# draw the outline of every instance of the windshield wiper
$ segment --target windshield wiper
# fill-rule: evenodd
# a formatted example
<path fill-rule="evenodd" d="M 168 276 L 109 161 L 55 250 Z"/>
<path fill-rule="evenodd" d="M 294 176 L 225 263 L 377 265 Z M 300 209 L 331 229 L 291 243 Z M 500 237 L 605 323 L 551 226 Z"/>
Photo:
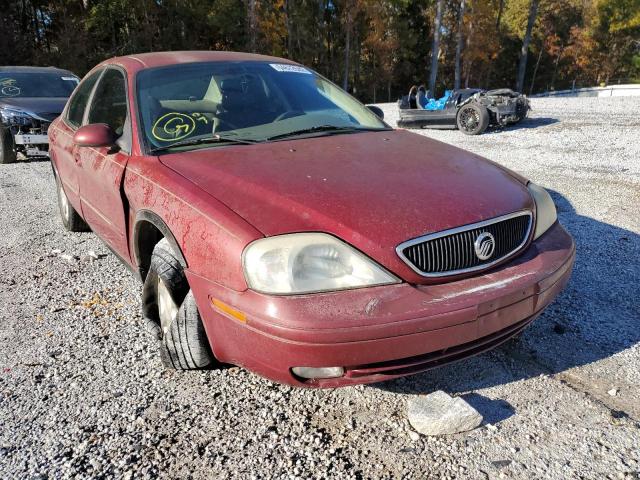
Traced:
<path fill-rule="evenodd" d="M 320 132 L 338 132 L 336 133 L 344 132 L 367 131 L 377 131 L 386 130 L 388 129 L 376 128 L 368 128 L 348 126 L 322 125 L 293 131 L 268 137 L 264 140 L 268 141 L 291 137 L 295 136 Z"/>
<path fill-rule="evenodd" d="M 210 143 L 215 144 L 215 143 L 236 144 L 245 144 L 249 145 L 259 143 L 259 141 L 250 139 L 238 138 L 230 136 L 214 135 L 215 136 L 190 139 L 151 149 L 150 152 L 155 153 L 176 147 L 185 146 L 193 146 Z"/>

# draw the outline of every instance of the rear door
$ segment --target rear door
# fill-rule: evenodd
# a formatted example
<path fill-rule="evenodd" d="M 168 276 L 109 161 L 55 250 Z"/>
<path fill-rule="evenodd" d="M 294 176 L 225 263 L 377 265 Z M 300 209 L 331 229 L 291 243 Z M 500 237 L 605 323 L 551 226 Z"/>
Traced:
<path fill-rule="evenodd" d="M 58 129 L 49 132 L 50 139 L 55 148 L 52 149 L 51 155 L 67 197 L 76 211 L 82 213 L 79 192 L 79 168 L 76 162 L 77 147 L 73 141 L 73 136 L 76 130 L 82 125 L 85 112 L 91 94 L 103 70 L 101 69 L 94 72 L 84 79 L 76 89 L 63 113 L 62 121 L 57 123 Z"/>
<path fill-rule="evenodd" d="M 83 215 L 93 230 L 119 255 L 125 260 L 130 261 L 127 239 L 127 225 L 122 190 L 124 171 L 130 155 L 131 135 L 129 116 L 126 75 L 124 71 L 116 67 L 108 67 L 100 79 L 94 91 L 86 117 L 85 124 L 103 123 L 109 125 L 116 133 L 118 138 L 116 147 L 79 147 L 77 153 L 78 163 L 81 169 L 80 180 L 80 192 Z"/>

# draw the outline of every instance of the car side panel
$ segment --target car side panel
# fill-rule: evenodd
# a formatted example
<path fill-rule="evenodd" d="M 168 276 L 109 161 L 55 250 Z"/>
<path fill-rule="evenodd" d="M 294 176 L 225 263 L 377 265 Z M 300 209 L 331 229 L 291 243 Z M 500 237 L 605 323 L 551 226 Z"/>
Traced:
<path fill-rule="evenodd" d="M 83 215 L 80 199 L 79 188 L 78 166 L 75 160 L 75 155 L 77 147 L 73 141 L 73 130 L 69 127 L 59 118 L 52 123 L 48 131 L 50 143 L 50 158 L 61 181 L 68 200 L 75 210 L 81 215 Z"/>
<path fill-rule="evenodd" d="M 161 164 L 156 157 L 131 157 L 125 173 L 124 190 L 131 209 L 130 216 L 132 220 L 136 218 L 136 212 L 146 210 L 154 213 L 162 219 L 173 235 L 187 263 L 188 268 L 198 275 L 237 291 L 245 291 L 247 287 L 242 269 L 242 252 L 247 244 L 263 235 L 223 204 L 177 173 Z M 135 252 L 135 238 L 130 237 L 130 251 Z M 138 267 L 141 261 L 137 258 L 133 258 L 133 263 Z M 137 229 L 131 228 L 131 233 Z"/>
<path fill-rule="evenodd" d="M 127 224 L 121 191 L 121 186 L 127 161 L 129 157 L 128 153 L 120 151 L 113 153 L 107 147 L 79 147 L 77 152 L 78 162 L 80 169 L 80 192 L 83 215 L 85 219 L 95 233 L 101 237 L 119 256 L 126 260 L 130 260 L 130 255 L 127 239 Z"/>
<path fill-rule="evenodd" d="M 400 110 L 400 120 L 397 124 L 401 127 L 407 126 L 441 128 L 455 128 L 457 110 L 454 108 L 440 111 L 430 111 L 422 109 L 410 109 Z"/>
<path fill-rule="evenodd" d="M 422 125 L 427 126 L 451 126 L 455 125 L 456 111 L 455 109 L 446 109 L 441 111 L 425 111 L 428 115 L 422 115 L 421 118 Z"/>

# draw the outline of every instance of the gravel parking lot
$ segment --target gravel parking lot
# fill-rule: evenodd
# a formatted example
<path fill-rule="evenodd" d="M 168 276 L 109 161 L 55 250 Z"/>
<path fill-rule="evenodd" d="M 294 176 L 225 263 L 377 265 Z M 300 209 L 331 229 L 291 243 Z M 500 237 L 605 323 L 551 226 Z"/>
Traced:
<path fill-rule="evenodd" d="M 422 130 L 417 133 L 468 149 L 524 174 L 552 191 L 562 221 L 577 241 L 577 264 L 567 291 L 527 330 L 523 338 L 489 353 L 444 368 L 387 383 L 334 390 L 306 390 L 277 385 L 239 368 L 183 373 L 163 370 L 155 342 L 145 330 L 140 314 L 140 285 L 93 234 L 65 233 L 58 218 L 54 185 L 48 161 L 0 165 L 0 478 L 311 478 L 640 478 L 640 139 L 640 97 L 630 98 L 533 99 L 532 116 L 518 126 L 470 138 L 457 131 Z M 485 416 L 485 423 L 473 432 L 443 437 L 419 437 L 408 424 L 405 405 L 410 397 L 440 389 L 464 398 Z M 394 105 L 382 105 L 391 124 L 398 117 Z M 101 257 L 93 262 L 78 259 L 92 250 Z"/>

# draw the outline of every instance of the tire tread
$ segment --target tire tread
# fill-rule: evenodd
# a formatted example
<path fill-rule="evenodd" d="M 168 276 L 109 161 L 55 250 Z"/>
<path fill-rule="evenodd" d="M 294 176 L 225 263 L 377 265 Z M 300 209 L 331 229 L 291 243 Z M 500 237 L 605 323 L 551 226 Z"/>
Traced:
<path fill-rule="evenodd" d="M 215 362 L 193 294 L 189 287 L 180 261 L 176 257 L 169 242 L 164 238 L 155 247 L 152 256 L 148 282 L 157 282 L 157 277 L 161 278 L 179 309 L 168 330 L 161 340 L 160 348 L 161 358 L 165 367 L 181 370 L 197 369 L 207 367 Z"/>

